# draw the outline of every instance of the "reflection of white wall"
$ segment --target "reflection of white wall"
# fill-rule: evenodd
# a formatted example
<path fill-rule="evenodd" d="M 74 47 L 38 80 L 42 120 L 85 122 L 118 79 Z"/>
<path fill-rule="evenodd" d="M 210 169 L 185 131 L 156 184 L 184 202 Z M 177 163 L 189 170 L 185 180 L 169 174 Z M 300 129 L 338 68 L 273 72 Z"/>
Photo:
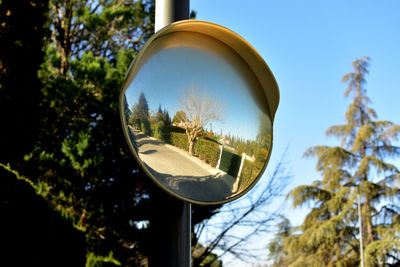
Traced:
<path fill-rule="evenodd" d="M 255 156 L 254 155 L 250 156 L 245 154 L 246 153 L 243 153 L 246 159 L 252 162 L 256 161 L 255 160 Z"/>
<path fill-rule="evenodd" d="M 230 144 L 230 140 L 225 137 L 221 137 L 219 140 L 220 143 L 224 145 L 226 145 Z"/>

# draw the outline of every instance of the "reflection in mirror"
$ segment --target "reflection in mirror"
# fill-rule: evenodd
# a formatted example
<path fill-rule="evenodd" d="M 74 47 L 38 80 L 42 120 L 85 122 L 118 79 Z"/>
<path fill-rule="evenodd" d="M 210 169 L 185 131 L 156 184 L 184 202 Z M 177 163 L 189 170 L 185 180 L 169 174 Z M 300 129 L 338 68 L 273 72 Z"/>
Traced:
<path fill-rule="evenodd" d="M 176 34 L 168 34 L 154 41 L 147 49 L 141 60 L 128 75 L 123 91 L 122 105 L 124 130 L 129 139 L 131 148 L 147 171 L 157 183 L 173 194 L 186 200 L 197 203 L 208 203 L 225 202 L 246 190 L 255 183 L 267 162 L 270 154 L 272 135 L 272 123 L 265 94 L 258 81 L 248 65 L 237 53 L 223 43 L 201 34 L 184 32 L 186 42 L 176 41 Z"/>

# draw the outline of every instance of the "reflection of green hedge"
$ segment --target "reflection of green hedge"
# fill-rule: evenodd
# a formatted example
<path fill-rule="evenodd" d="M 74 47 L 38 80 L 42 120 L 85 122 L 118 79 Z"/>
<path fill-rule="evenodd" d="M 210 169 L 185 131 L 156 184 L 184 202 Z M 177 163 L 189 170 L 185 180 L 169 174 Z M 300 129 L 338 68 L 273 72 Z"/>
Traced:
<path fill-rule="evenodd" d="M 254 180 L 257 176 L 261 170 L 262 166 L 263 168 L 263 163 L 257 161 L 253 162 L 246 159 L 245 159 L 243 163 L 242 170 L 241 170 L 239 190 L 247 188 Z"/>
<path fill-rule="evenodd" d="M 214 167 L 216 166 L 218 161 L 219 155 L 219 146 L 216 142 L 204 139 L 198 139 L 194 146 L 194 151 L 195 155 L 209 164 Z M 188 151 L 188 141 L 186 133 L 170 132 L 170 143 L 175 146 Z"/>
<path fill-rule="evenodd" d="M 152 136 L 160 140 L 164 140 L 166 142 L 170 142 L 170 133 L 168 129 L 168 124 L 167 127 L 163 121 L 154 121 L 156 122 L 151 122 L 151 132 Z"/>
<path fill-rule="evenodd" d="M 256 173 L 255 168 L 253 162 L 249 161 L 250 160 L 245 159 L 243 163 L 243 164 L 240 177 L 241 177 L 240 184 L 240 189 L 246 188 L 257 175 L 257 171 Z"/>
<path fill-rule="evenodd" d="M 194 149 L 195 155 L 196 155 L 207 163 L 214 167 L 217 165 L 219 157 L 219 147 L 218 143 L 211 141 L 203 139 L 198 139 L 196 143 L 195 144 Z"/>
<path fill-rule="evenodd" d="M 188 151 L 188 140 L 186 134 L 174 132 L 171 132 L 170 135 L 170 143 L 175 146 L 185 150 Z"/>
<path fill-rule="evenodd" d="M 141 124 L 141 131 L 146 134 L 149 135 L 151 135 L 151 129 L 149 121 L 145 120 L 146 121 L 142 121 Z"/>

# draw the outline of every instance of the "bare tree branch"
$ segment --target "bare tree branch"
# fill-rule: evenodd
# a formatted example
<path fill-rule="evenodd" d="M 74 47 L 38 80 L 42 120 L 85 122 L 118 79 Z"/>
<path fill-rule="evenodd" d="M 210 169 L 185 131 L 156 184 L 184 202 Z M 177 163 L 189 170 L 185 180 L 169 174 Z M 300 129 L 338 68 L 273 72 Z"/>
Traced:
<path fill-rule="evenodd" d="M 193 150 L 194 144 L 197 137 L 203 130 L 205 126 L 209 123 L 213 121 L 221 121 L 224 114 L 224 106 L 219 103 L 218 99 L 213 98 L 205 91 L 199 91 L 198 88 L 192 85 L 187 89 L 183 89 L 183 95 L 180 100 L 182 108 L 186 115 L 180 118 L 184 124 L 189 144 L 189 152 L 192 156 L 194 152 Z"/>
<path fill-rule="evenodd" d="M 259 190 L 254 191 L 241 201 L 227 204 L 221 208 L 221 211 L 208 221 L 196 226 L 197 241 L 201 235 L 212 235 L 213 237 L 206 240 L 203 248 L 199 254 L 199 251 L 194 255 L 193 266 L 196 267 L 202 263 L 206 257 L 217 251 L 219 252 L 219 257 L 230 254 L 243 261 L 257 258 L 257 254 L 251 252 L 248 246 L 253 238 L 263 233 L 270 232 L 280 215 L 283 205 L 280 205 L 272 210 L 271 203 L 279 197 L 283 197 L 284 188 L 289 184 L 291 177 L 286 170 L 286 163 L 284 162 L 285 152 L 281 159 L 270 176 L 265 186 Z"/>

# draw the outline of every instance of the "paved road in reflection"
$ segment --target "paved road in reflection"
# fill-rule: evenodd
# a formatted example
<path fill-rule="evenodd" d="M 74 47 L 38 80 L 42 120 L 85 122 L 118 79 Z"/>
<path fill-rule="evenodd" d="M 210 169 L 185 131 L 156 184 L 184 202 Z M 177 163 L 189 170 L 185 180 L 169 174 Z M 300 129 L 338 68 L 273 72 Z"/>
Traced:
<path fill-rule="evenodd" d="M 134 130 L 130 128 L 135 139 L 140 158 L 151 173 L 164 185 L 176 193 L 182 196 L 193 200 L 202 201 L 221 201 L 237 194 L 238 179 L 231 176 L 202 162 L 198 159 L 191 156 L 186 152 L 140 132 Z"/>

